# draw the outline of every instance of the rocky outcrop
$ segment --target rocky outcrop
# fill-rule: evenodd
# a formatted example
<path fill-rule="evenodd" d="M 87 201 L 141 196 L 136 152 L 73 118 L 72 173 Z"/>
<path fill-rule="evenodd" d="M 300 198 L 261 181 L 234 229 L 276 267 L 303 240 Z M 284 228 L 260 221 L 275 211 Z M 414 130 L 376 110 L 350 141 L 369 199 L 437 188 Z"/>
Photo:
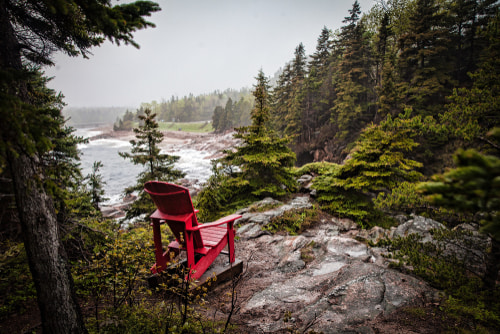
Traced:
<path fill-rule="evenodd" d="M 245 210 L 241 212 L 243 216 L 237 223 L 239 240 L 236 245 L 237 257 L 243 260 L 248 268 L 242 281 L 237 288 L 240 302 L 237 322 L 242 323 L 253 331 L 268 333 L 284 331 L 288 328 L 302 330 L 309 328 L 317 332 L 332 333 L 354 333 L 368 320 L 391 312 L 400 307 L 434 300 L 438 294 L 424 281 L 389 268 L 386 259 L 381 255 L 382 250 L 371 248 L 365 243 L 353 238 L 359 230 L 353 221 L 325 216 L 314 226 L 301 235 L 293 236 L 282 234 L 272 235 L 261 230 L 271 219 L 293 208 L 307 208 L 312 206 L 309 195 L 293 199 L 287 204 L 268 199 L 256 204 L 257 207 L 272 207 L 264 212 Z"/>

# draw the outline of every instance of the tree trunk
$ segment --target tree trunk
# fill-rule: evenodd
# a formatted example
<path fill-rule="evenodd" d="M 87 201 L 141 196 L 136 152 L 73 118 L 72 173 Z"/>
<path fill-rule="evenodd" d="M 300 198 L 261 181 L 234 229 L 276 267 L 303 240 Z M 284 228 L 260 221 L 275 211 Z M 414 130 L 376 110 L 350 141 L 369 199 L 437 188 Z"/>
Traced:
<path fill-rule="evenodd" d="M 43 177 L 36 154 L 27 154 L 24 145 L 16 141 L 19 137 L 31 138 L 31 133 L 17 133 L 8 128 L 7 123 L 6 131 L 2 131 L 2 142 L 7 143 L 7 162 L 10 169 L 14 187 L 15 198 L 30 269 L 36 287 L 38 305 L 41 313 L 43 332 L 52 334 L 87 333 L 74 291 L 72 278 L 67 261 L 65 252 L 59 237 L 58 226 L 53 201 L 46 193 L 42 185 Z M 7 1 L 0 0 L 0 67 L 1 75 L 5 71 L 21 72 L 23 68 L 18 40 L 13 29 L 7 9 Z M 26 103 L 30 103 L 26 84 L 19 80 L 8 87 L 5 93 L 17 97 Z M 22 113 L 22 108 L 18 109 L 12 108 L 12 110 L 4 110 L 1 112 Z M 16 150 L 16 154 L 10 151 L 12 149 Z M 22 115 L 13 115 L 19 117 Z"/>
<path fill-rule="evenodd" d="M 483 281 L 486 289 L 493 290 L 496 286 L 496 281 L 497 281 L 500 269 L 500 242 L 493 237 L 491 243 L 492 241 L 491 250 L 489 254 L 488 254 L 486 266 L 486 272 Z"/>
<path fill-rule="evenodd" d="M 65 251 L 59 237 L 59 231 L 53 204 L 51 199 L 45 192 L 41 184 L 41 177 L 37 170 L 37 163 L 34 157 L 29 157 L 22 155 L 9 161 L 14 182 L 16 202 L 21 223 L 25 247 L 29 263 L 30 270 L 36 287 L 38 304 L 41 313 L 43 333 L 86 333 L 79 306 L 74 291 L 73 282 L 66 256 Z"/>

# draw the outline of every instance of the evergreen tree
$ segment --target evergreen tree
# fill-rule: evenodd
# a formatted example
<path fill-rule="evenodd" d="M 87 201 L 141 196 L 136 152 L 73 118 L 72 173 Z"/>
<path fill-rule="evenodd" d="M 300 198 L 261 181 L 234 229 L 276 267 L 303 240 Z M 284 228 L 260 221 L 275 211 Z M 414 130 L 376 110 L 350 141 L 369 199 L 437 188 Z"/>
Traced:
<path fill-rule="evenodd" d="M 302 98 L 303 113 L 302 118 L 302 128 L 303 130 L 302 141 L 309 143 L 315 136 L 316 131 L 325 123 L 325 117 L 328 113 L 329 108 L 328 103 L 328 99 L 324 99 L 325 91 L 330 91 L 328 72 L 330 60 L 330 32 L 325 26 L 318 39 L 315 53 L 311 56 L 311 60 L 308 65 L 308 74 L 304 84 Z"/>
<path fill-rule="evenodd" d="M 470 74 L 473 84 L 471 88 L 456 88 L 450 97 L 451 103 L 446 106 L 446 111 L 440 117 L 442 123 L 446 125 L 450 132 L 452 137 L 460 139 L 464 143 L 465 147 L 473 147 L 491 149 L 495 148 L 498 149 L 497 144 L 489 140 L 485 134 L 493 128 L 500 126 L 500 119 L 499 115 L 500 105 L 500 83 L 498 79 L 500 75 L 500 19 L 496 17 L 491 20 L 489 24 L 482 33 L 482 38 L 488 41 L 488 47 L 484 49 L 481 55 L 481 62 L 478 70 L 474 73 Z"/>
<path fill-rule="evenodd" d="M 343 22 L 347 24 L 342 27 L 341 38 L 341 44 L 343 49 L 342 58 L 337 64 L 336 93 L 336 98 L 332 111 L 332 122 L 336 123 L 340 131 L 337 135 L 338 138 L 348 140 L 356 137 L 366 123 L 372 120 L 376 109 L 375 107 L 374 82 L 371 76 L 372 57 L 370 48 L 365 33 L 365 26 L 360 20 L 359 15 L 361 11 L 359 4 L 356 0 L 351 10 L 349 10 L 350 16 L 346 17 Z"/>
<path fill-rule="evenodd" d="M 286 100 L 287 112 L 284 119 L 286 125 L 284 131 L 285 134 L 290 135 L 297 135 L 302 136 L 303 129 L 302 125 L 303 115 L 302 116 L 303 111 L 302 90 L 306 73 L 306 63 L 305 50 L 303 45 L 301 42 L 295 50 L 295 56 L 291 64 L 290 71 L 290 82 L 291 80 L 290 94 Z M 302 138 L 296 138 L 300 141 Z"/>
<path fill-rule="evenodd" d="M 399 39 L 399 47 L 400 51 L 398 67 L 400 71 L 401 82 L 399 83 L 401 91 L 404 95 L 406 105 L 412 107 L 417 114 L 426 115 L 436 115 L 444 103 L 445 97 L 449 95 L 453 83 L 450 75 L 451 71 L 450 36 L 446 27 L 442 8 L 433 0 L 417 0 L 415 8 L 410 17 L 410 30 L 406 31 Z"/>
<path fill-rule="evenodd" d="M 141 125 L 137 128 L 133 128 L 137 139 L 130 141 L 132 148 L 130 153 L 126 152 L 120 152 L 119 155 L 125 159 L 129 159 L 135 164 L 143 165 L 146 169 L 138 175 L 137 181 L 136 185 L 126 188 L 125 193 L 130 194 L 134 192 L 138 192 L 138 198 L 127 210 L 125 219 L 130 219 L 154 211 L 154 205 L 148 194 L 144 192 L 144 184 L 151 180 L 172 182 L 184 176 L 184 173 L 174 168 L 174 163 L 179 160 L 179 157 L 166 154 L 161 154 L 159 145 L 163 140 L 163 135 L 158 129 L 158 124 L 155 119 L 156 115 L 148 107 L 139 118 Z"/>
<path fill-rule="evenodd" d="M 103 167 L 102 161 L 97 161 L 93 163 L 92 172 L 88 176 L 88 187 L 90 188 L 91 202 L 95 209 L 100 212 L 99 204 L 107 200 L 104 196 L 105 192 L 103 188 L 105 184 L 102 177 L 99 173 L 99 169 Z"/>
<path fill-rule="evenodd" d="M 52 64 L 51 55 L 58 50 L 73 56 L 80 54 L 85 57 L 90 54 L 89 48 L 102 44 L 106 38 L 114 42 L 137 45 L 132 36 L 133 31 L 154 25 L 143 18 L 160 9 L 157 4 L 147 1 L 124 4 L 112 7 L 110 1 L 92 0 L 84 2 L 49 0 L 43 2 L 30 0 L 24 1 L 5 0 L 0 2 L 0 98 L 0 116 L 2 120 L 0 149 L 2 153 L 2 169 L 8 166 L 13 182 L 17 208 L 32 276 L 37 290 L 38 304 L 41 314 L 43 331 L 47 333 L 86 333 L 73 289 L 72 278 L 66 262 L 66 255 L 59 239 L 60 234 L 53 202 L 47 192 L 41 185 L 46 176 L 40 159 L 43 154 L 53 149 L 53 135 L 59 124 L 54 119 L 54 114 L 61 111 L 41 103 L 36 97 L 37 92 L 33 84 L 36 80 L 36 74 L 28 69 L 31 65 Z"/>
<path fill-rule="evenodd" d="M 389 116 L 379 125 L 371 125 L 363 131 L 360 138 L 351 152 L 351 156 L 344 164 L 332 172 L 317 178 L 313 184 L 318 193 L 318 199 L 324 209 L 336 214 L 354 219 L 363 226 L 377 223 L 378 214 L 373 206 L 372 197 L 381 192 L 389 192 L 403 181 L 415 182 L 419 180 L 422 175 L 418 170 L 422 164 L 410 158 L 409 154 L 418 144 L 415 139 L 420 129 L 424 127 L 421 117 L 411 118 L 408 112 L 395 119 Z"/>
<path fill-rule="evenodd" d="M 225 106 L 223 116 L 223 123 L 222 130 L 225 131 L 233 128 L 234 124 L 234 116 L 233 103 L 231 98 L 229 98 Z"/>
<path fill-rule="evenodd" d="M 245 97 L 241 97 L 235 106 L 235 126 L 247 126 L 251 124 L 251 118 L 250 120 L 252 106 L 253 104 L 250 98 Z"/>
<path fill-rule="evenodd" d="M 270 123 L 273 130 L 280 134 L 284 134 L 287 124 L 285 120 L 288 114 L 290 106 L 289 102 L 293 94 L 292 91 L 292 75 L 291 64 L 287 63 L 278 78 L 278 80 L 272 96 L 272 113 L 270 117 Z"/>
<path fill-rule="evenodd" d="M 313 67 L 320 71 L 324 70 L 328 67 L 328 63 L 330 58 L 330 31 L 327 27 L 323 27 L 320 35 L 317 40 L 316 50 L 311 57 L 311 61 L 309 63 L 309 72 Z"/>
<path fill-rule="evenodd" d="M 212 117 L 212 126 L 215 132 L 222 132 L 222 123 L 221 118 L 222 118 L 224 113 L 224 109 L 220 106 L 217 106 L 214 111 Z"/>
<path fill-rule="evenodd" d="M 224 160 L 229 166 L 235 166 L 239 169 L 229 181 L 233 188 L 246 190 L 258 198 L 262 198 L 266 196 L 281 196 L 296 188 L 295 180 L 289 169 L 295 163 L 295 155 L 287 146 L 290 140 L 288 137 L 280 138 L 267 126 L 270 115 L 270 96 L 268 80 L 261 69 L 257 77 L 257 83 L 254 89 L 255 105 L 251 115 L 253 125 L 237 128 L 234 137 L 242 140 L 242 144 L 233 151 L 227 151 Z"/>
<path fill-rule="evenodd" d="M 441 175 L 435 175 L 433 181 L 422 184 L 420 188 L 429 198 L 436 205 L 467 213 L 473 221 L 475 216 L 483 226 L 483 232 L 488 233 L 492 239 L 492 244 L 487 261 L 487 270 L 483 280 L 486 289 L 494 289 L 500 269 L 500 213 L 498 209 L 500 205 L 500 159 L 495 156 L 484 155 L 472 149 L 470 150 L 459 150 L 456 155 L 456 168 Z"/>

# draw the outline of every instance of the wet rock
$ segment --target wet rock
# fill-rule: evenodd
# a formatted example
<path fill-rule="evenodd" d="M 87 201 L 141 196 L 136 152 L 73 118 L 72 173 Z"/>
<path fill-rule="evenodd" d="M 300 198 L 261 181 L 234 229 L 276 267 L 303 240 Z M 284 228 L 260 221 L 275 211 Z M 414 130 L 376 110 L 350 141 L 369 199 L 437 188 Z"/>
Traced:
<path fill-rule="evenodd" d="M 299 178 L 297 180 L 298 185 L 299 183 L 299 187 L 300 191 L 306 193 L 312 191 L 311 187 L 312 185 L 313 176 L 312 176 L 308 174 L 304 174 Z"/>
<path fill-rule="evenodd" d="M 302 197 L 297 197 L 285 204 L 279 201 L 268 198 L 253 204 L 252 206 L 257 211 L 246 209 L 237 212 L 243 216 L 236 223 L 240 225 L 247 224 L 253 224 L 263 226 L 267 225 L 274 218 L 282 215 L 287 211 L 298 209 L 312 208 L 312 204 L 308 196 L 304 196 Z M 242 230 L 241 234 L 245 237 L 254 237 L 254 232 L 250 236 L 246 230 Z M 271 208 L 259 213 L 259 208 Z"/>
<path fill-rule="evenodd" d="M 389 238 L 391 235 L 391 231 L 378 226 L 376 226 L 368 230 L 360 230 L 358 234 L 356 235 L 356 239 L 360 240 L 361 241 L 366 241 L 375 244 L 381 240 L 384 239 Z"/>
<path fill-rule="evenodd" d="M 305 186 L 311 182 L 313 178 L 312 176 L 308 174 L 303 174 L 298 180 L 297 178 L 297 182 L 302 186 Z"/>
<path fill-rule="evenodd" d="M 280 332 L 293 325 L 299 332 L 313 322 L 312 331 L 328 333 L 343 333 L 370 332 L 370 327 L 362 327 L 367 319 L 371 319 L 400 307 L 414 303 L 426 295 L 433 296 L 435 290 L 420 280 L 389 268 L 384 258 L 365 243 L 354 239 L 346 234 L 339 234 L 339 226 L 332 224 L 332 218 L 324 220 L 300 236 L 264 235 L 254 239 L 241 239 L 237 245 L 238 257 L 247 257 L 249 271 L 245 280 L 245 289 L 252 289 L 248 292 L 240 291 L 243 300 L 238 318 L 247 326 L 258 332 Z M 248 223 L 241 226 L 237 234 L 251 235 L 260 224 Z M 344 229 L 355 228 L 352 224 L 343 220 Z M 283 322 L 285 313 L 295 321 L 287 323 Z M 309 261 L 304 261 L 303 252 L 306 248 Z"/>
<path fill-rule="evenodd" d="M 444 225 L 429 218 L 421 217 L 422 216 L 411 215 L 412 219 L 411 219 L 397 227 L 394 233 L 394 236 L 404 237 L 414 233 L 422 236 L 422 242 L 428 242 L 433 240 L 432 236 L 430 232 L 433 229 L 444 229 L 445 227 Z"/>
<path fill-rule="evenodd" d="M 340 218 L 332 217 L 332 223 L 339 227 L 340 232 L 345 232 L 347 231 L 359 229 L 359 226 L 353 221 L 349 219 L 345 218 Z"/>

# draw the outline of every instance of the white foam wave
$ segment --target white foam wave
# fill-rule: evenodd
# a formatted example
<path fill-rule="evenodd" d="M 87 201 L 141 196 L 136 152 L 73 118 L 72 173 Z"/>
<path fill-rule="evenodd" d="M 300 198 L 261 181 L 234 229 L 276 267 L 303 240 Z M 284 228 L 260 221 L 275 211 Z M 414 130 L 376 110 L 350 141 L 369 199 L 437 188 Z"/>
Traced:
<path fill-rule="evenodd" d="M 127 141 L 116 139 L 96 139 L 98 140 L 93 140 L 88 143 L 88 145 L 97 146 L 116 147 L 129 147 L 132 145 Z"/>

